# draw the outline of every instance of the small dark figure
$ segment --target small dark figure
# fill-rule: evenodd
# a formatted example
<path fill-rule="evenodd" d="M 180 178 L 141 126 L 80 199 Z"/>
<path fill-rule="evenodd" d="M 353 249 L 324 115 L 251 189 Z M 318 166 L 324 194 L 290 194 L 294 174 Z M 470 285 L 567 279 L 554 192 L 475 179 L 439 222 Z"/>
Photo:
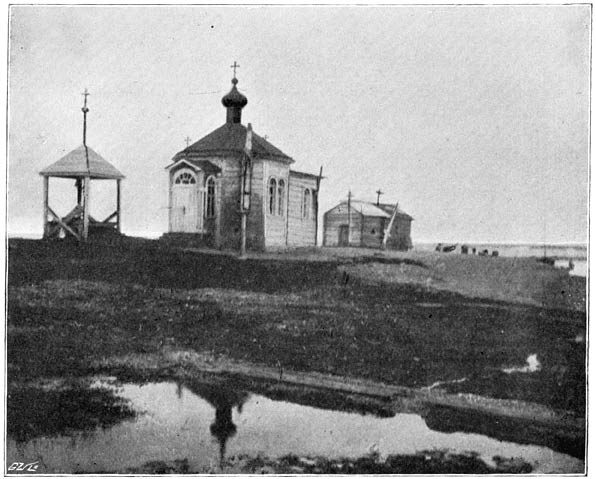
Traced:
<path fill-rule="evenodd" d="M 492 250 L 492 256 L 494 257 L 498 257 L 499 255 L 499 254 L 498 250 L 494 250 L 493 252 Z"/>
<path fill-rule="evenodd" d="M 476 248 L 474 248 L 476 247 L 472 248 L 472 254 L 475 255 L 476 255 Z"/>
<path fill-rule="evenodd" d="M 461 254 L 466 254 L 467 256 L 468 252 L 468 248 L 469 249 L 467 245 L 462 245 L 461 248 Z"/>

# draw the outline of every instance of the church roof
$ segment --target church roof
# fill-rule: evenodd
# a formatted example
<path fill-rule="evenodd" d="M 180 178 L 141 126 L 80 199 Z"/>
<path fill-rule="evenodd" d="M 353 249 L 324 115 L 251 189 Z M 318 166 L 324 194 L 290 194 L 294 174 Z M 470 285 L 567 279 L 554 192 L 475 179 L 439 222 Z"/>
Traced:
<path fill-rule="evenodd" d="M 369 202 L 360 201 L 356 200 L 351 200 L 351 207 L 358 212 L 365 216 L 383 217 L 390 218 L 392 213 L 388 213 L 374 204 Z"/>
<path fill-rule="evenodd" d="M 185 156 L 220 156 L 226 154 L 243 152 L 246 142 L 247 128 L 240 123 L 226 123 L 201 139 L 175 155 L 174 160 L 176 161 Z M 293 164 L 294 160 L 263 138 L 253 132 L 252 139 L 252 153 L 255 158 L 261 158 L 277 160 Z"/>
<path fill-rule="evenodd" d="M 175 162 L 166 167 L 166 169 L 170 169 L 180 162 L 186 162 L 191 165 L 197 167 L 208 175 L 221 173 L 221 168 L 220 168 L 208 160 L 202 159 L 185 158 L 184 156 L 179 156 Z"/>
<path fill-rule="evenodd" d="M 378 205 L 378 207 L 386 212 L 390 215 L 392 215 L 394 210 L 395 206 L 394 204 L 382 204 L 382 203 Z M 408 218 L 413 220 L 413 217 L 412 217 L 404 211 L 398 206 L 398 215 L 408 217 Z"/>
<path fill-rule="evenodd" d="M 89 160 L 89 169 L 87 166 L 85 146 L 81 145 L 51 165 L 41 171 L 40 174 L 44 176 L 72 178 L 84 177 L 89 176 L 94 179 L 121 179 L 125 176 L 111 164 L 103 158 L 90 147 L 87 147 Z"/>
<path fill-rule="evenodd" d="M 388 218 L 392 216 L 395 206 L 394 204 L 378 204 L 371 202 L 356 200 L 351 200 L 351 209 L 365 216 Z M 414 219 L 404 211 L 398 207 L 398 215 L 402 217 L 406 217 L 410 219 Z M 347 206 L 347 200 L 339 204 Z"/>

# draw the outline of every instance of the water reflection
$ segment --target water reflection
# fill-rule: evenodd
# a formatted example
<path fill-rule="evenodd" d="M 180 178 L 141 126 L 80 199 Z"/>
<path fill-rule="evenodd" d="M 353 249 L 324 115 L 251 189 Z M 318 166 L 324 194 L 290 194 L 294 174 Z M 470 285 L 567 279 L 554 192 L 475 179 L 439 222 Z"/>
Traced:
<path fill-rule="evenodd" d="M 238 413 L 242 413 L 242 407 L 249 397 L 249 395 L 246 391 L 236 390 L 226 386 L 220 386 L 196 383 L 187 383 L 186 386 L 190 391 L 204 399 L 215 408 L 215 420 L 210 426 L 211 435 L 216 439 L 219 445 L 219 451 L 220 467 L 225 459 L 227 441 L 237 433 L 237 427 L 233 421 L 232 412 L 233 408 L 237 408 Z M 182 388 L 179 382 L 178 388 Z"/>
<path fill-rule="evenodd" d="M 297 404 L 293 400 L 298 393 L 289 391 L 284 400 L 276 400 L 257 394 L 234 389 L 230 383 L 207 384 L 198 382 L 168 383 L 139 384 L 99 384 L 103 387 L 110 387 L 116 396 L 129 403 L 138 413 L 133 420 L 126 420 L 107 428 L 98 428 L 85 435 L 65 431 L 58 437 L 45 436 L 19 442 L 11 435 L 7 445 L 7 460 L 27 462 L 42 458 L 45 473 L 84 473 L 118 471 L 122 472 L 148 464 L 163 461 L 186 460 L 190 471 L 216 472 L 228 458 L 241 455 L 277 458 L 290 454 L 301 456 L 322 456 L 330 458 L 360 457 L 369 453 L 372 443 L 382 457 L 392 454 L 412 454 L 424 450 L 447 450 L 457 452 L 477 451 L 481 459 L 489 464 L 494 456 L 521 457 L 534 465 L 534 472 L 575 472 L 583 470 L 583 462 L 542 447 L 499 441 L 478 433 L 437 432 L 427 426 L 434 421 L 415 414 L 398 414 L 388 417 L 325 409 Z M 448 430 L 445 419 L 435 414 L 434 419 L 442 429 Z"/>

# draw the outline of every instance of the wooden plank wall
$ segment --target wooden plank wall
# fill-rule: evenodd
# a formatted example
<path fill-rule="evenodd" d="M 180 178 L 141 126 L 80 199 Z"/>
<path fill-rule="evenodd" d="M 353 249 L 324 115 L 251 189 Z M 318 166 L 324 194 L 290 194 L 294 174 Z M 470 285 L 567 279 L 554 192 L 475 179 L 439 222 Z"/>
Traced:
<path fill-rule="evenodd" d="M 297 176 L 290 174 L 289 204 L 288 207 L 288 228 L 287 245 L 292 247 L 315 246 L 315 226 L 316 222 L 314 206 L 313 194 L 316 190 L 316 178 Z M 306 188 L 311 189 L 311 213 L 309 218 L 303 218 L 303 213 L 302 208 L 304 192 Z"/>
<path fill-rule="evenodd" d="M 304 188 L 316 189 L 316 178 L 294 176 L 290 178 L 289 165 L 274 161 L 256 160 L 253 165 L 251 209 L 247 219 L 247 248 L 254 250 L 291 246 L 309 246 L 315 244 L 315 224 L 314 211 L 309 219 L 302 219 L 302 197 Z M 239 249 L 240 241 L 241 216 L 239 210 L 241 179 L 240 155 L 224 157 L 212 157 L 204 158 L 221 168 L 218 184 L 216 210 L 219 214 L 218 219 L 203 219 L 206 232 L 204 239 L 209 246 L 216 246 L 215 228 L 220 224 L 220 247 L 226 249 Z M 269 215 L 269 179 L 272 177 L 286 181 L 284 215 Z"/>
<path fill-rule="evenodd" d="M 263 199 L 264 198 L 262 208 L 264 219 L 264 244 L 265 248 L 286 247 L 286 212 L 282 215 L 270 214 L 269 209 L 269 179 L 274 176 L 277 180 L 282 179 L 285 181 L 285 206 L 287 204 L 289 188 L 288 187 L 289 165 L 272 161 L 265 161 L 264 166 Z"/>
<path fill-rule="evenodd" d="M 247 248 L 254 250 L 263 250 L 265 246 L 264 234 L 263 195 L 264 165 L 262 160 L 257 160 L 253 163 L 251 199 L 251 205 L 250 212 L 247 218 Z"/>
<path fill-rule="evenodd" d="M 362 233 L 361 246 L 374 248 L 378 248 L 382 245 L 383 235 L 384 231 L 382 231 L 382 222 L 383 218 L 377 217 L 368 216 L 364 218 Z"/>
<path fill-rule="evenodd" d="M 324 227 L 323 238 L 323 246 L 338 246 L 339 240 L 339 230 L 340 225 L 348 225 L 348 210 L 346 204 L 341 204 L 330 210 L 324 214 L 323 229 Z M 362 226 L 360 213 L 352 209 L 351 220 L 351 246 L 359 246 L 361 241 L 361 230 Z"/>
<path fill-rule="evenodd" d="M 224 159 L 207 158 L 222 169 L 221 175 L 220 202 L 220 208 L 221 216 L 220 220 L 221 236 L 221 246 L 225 249 L 239 249 L 240 243 L 240 229 L 241 223 L 239 210 L 240 190 L 240 160 L 239 155 L 223 158 Z"/>
<path fill-rule="evenodd" d="M 407 250 L 412 248 L 411 233 L 411 221 L 409 218 L 398 215 L 395 220 L 387 246 L 388 249 L 403 250 Z"/>

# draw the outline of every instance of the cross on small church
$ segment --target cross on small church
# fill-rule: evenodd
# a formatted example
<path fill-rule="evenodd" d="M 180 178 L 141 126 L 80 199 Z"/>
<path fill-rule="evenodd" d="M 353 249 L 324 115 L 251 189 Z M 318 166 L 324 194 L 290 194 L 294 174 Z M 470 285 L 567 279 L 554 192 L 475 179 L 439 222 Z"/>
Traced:
<path fill-rule="evenodd" d="M 188 147 L 191 141 L 191 138 L 187 136 L 185 139 L 186 145 Z"/>
<path fill-rule="evenodd" d="M 240 67 L 240 64 L 239 66 L 235 60 L 234 63 L 234 64 L 229 67 L 232 68 L 233 68 L 233 77 L 236 78 L 236 69 Z"/>
<path fill-rule="evenodd" d="M 379 205 L 380 197 L 380 196 L 384 194 L 380 189 L 376 191 L 377 197 L 377 205 Z"/>

